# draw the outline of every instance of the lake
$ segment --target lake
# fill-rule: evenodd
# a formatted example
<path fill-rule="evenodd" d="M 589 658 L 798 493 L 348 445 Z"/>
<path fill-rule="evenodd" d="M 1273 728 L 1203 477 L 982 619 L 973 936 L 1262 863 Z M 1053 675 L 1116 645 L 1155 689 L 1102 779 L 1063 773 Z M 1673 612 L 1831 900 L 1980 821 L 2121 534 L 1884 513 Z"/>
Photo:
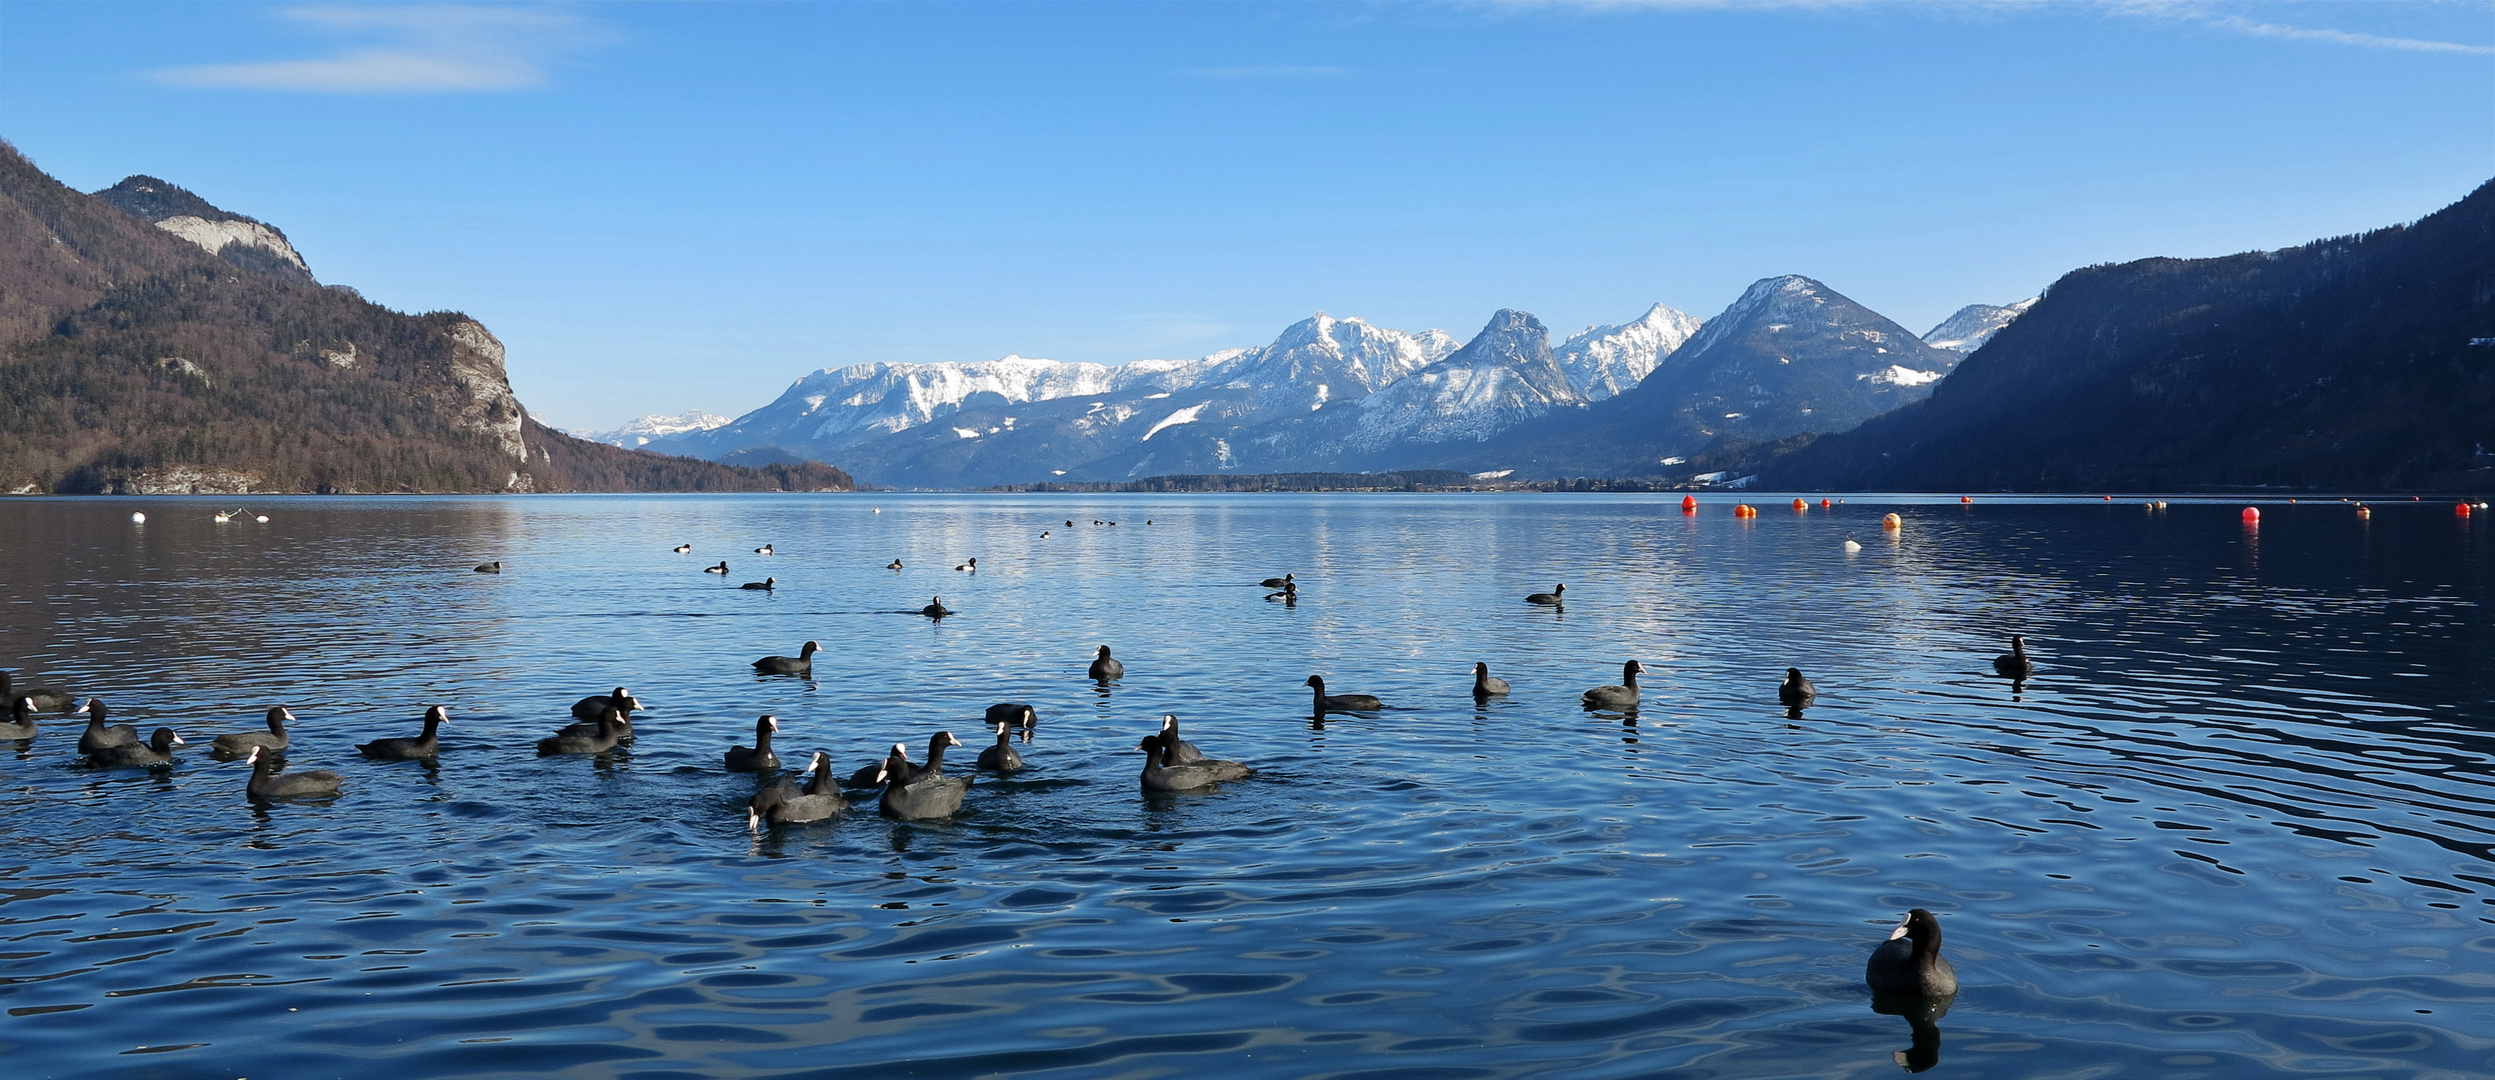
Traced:
<path fill-rule="evenodd" d="M 1826 510 L 1760 494 L 1747 521 L 1719 498 L 1684 516 L 1674 495 L 862 495 L 260 499 L 230 524 L 197 499 L 0 500 L 0 669 L 108 702 L 114 722 L 177 728 L 189 741 L 170 771 L 82 767 L 73 717 L 0 751 L 10 813 L 0 828 L 0 1043 L 13 1076 L 448 1076 L 540 1071 L 611 1077 L 1882 1077 L 2457 1077 L 2495 1073 L 2495 698 L 2489 530 L 2439 503 L 2268 502 L 2250 530 L 2234 502 L 1856 498 Z M 845 772 L 949 728 L 966 771 L 993 701 L 1035 706 L 1026 773 L 978 781 L 953 819 L 894 823 L 865 803 L 840 820 L 749 832 L 753 776 L 724 771 L 721 754 L 773 713 L 789 764 L 820 748 Z M 1863 983 L 1864 958 L 1911 907 L 1937 912 L 1964 988 L 1943 1016 L 1879 1013 Z M 205 752 L 279 703 L 298 714 L 289 766 L 343 773 L 343 798 L 253 806 L 244 765 Z M 1168 712 L 1202 750 L 1259 771 L 1202 793 L 1145 793 L 1135 746 Z M 594 758 L 534 755 L 576 699 L 622 684 L 646 701 L 630 748 Z M 354 743 L 410 733 L 433 703 L 452 710 L 435 764 L 361 761 Z M 1636 658 L 1648 667 L 1636 713 L 1587 713 L 1578 700 Z M 1389 708 L 1312 719 L 1309 674 Z M 749 661 L 821 641 L 812 679 L 754 676 Z M 1990 669 L 2011 633 L 2027 634 L 2039 673 L 2017 688 Z M 1797 720 L 1775 701 L 1785 668 L 1806 671 L 1821 695 Z M 1468 689 L 1478 660 L 1515 690 L 1478 708 Z M 1106 689 L 1083 678 L 1100 643 L 1129 671 Z M 1297 604 L 1267 602 L 1258 580 L 1291 571 Z M 1564 581 L 1564 610 L 1522 602 Z M 912 614 L 940 593 L 954 618 Z"/>

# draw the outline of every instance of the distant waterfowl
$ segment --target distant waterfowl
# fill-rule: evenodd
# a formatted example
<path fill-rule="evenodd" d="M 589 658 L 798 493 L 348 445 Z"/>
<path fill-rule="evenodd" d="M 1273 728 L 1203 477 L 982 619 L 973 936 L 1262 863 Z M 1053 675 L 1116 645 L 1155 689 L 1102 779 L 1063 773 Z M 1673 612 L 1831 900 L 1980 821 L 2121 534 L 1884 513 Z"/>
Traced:
<path fill-rule="evenodd" d="M 1489 675 L 1486 663 L 1477 662 L 1474 669 L 1474 678 L 1473 695 L 1478 699 L 1509 694 L 1511 690 L 1510 684 L 1504 680 Z"/>
<path fill-rule="evenodd" d="M 1242 779 L 1253 775 L 1253 769 L 1241 763 L 1202 758 L 1190 763 L 1180 763 L 1171 755 L 1170 740 L 1160 733 L 1142 738 L 1137 748 L 1148 756 L 1140 775 L 1141 783 L 1147 790 L 1182 791 L 1199 789 L 1216 783 Z"/>
<path fill-rule="evenodd" d="M 809 640 L 802 646 L 799 657 L 773 655 L 763 657 L 751 663 L 758 674 L 810 674 L 812 658 L 821 648 L 816 641 Z"/>
<path fill-rule="evenodd" d="M 1175 764 L 1191 764 L 1206 760 L 1206 756 L 1196 746 L 1184 740 L 1180 734 L 1178 718 L 1173 714 L 1165 714 L 1160 734 L 1166 753 L 1166 759 Z"/>
<path fill-rule="evenodd" d="M 570 706 L 570 714 L 576 718 L 593 722 L 610 706 L 623 709 L 627 713 L 648 708 L 625 687 L 617 686 L 611 694 L 584 697 Z"/>
<path fill-rule="evenodd" d="M 38 712 L 70 711 L 75 699 L 73 695 L 55 688 L 40 687 L 19 691 L 14 688 L 10 675 L 5 671 L 0 671 L 0 697 L 13 701 L 21 697 L 32 700 L 34 709 Z"/>
<path fill-rule="evenodd" d="M 895 780 L 888 776 L 879 803 L 880 810 L 888 816 L 905 820 L 919 820 L 948 816 L 958 811 L 971 782 L 970 776 L 949 776 L 942 771 L 944 749 L 963 745 L 947 731 L 935 741 L 931 741 L 927 763 L 903 779 Z"/>
<path fill-rule="evenodd" d="M 148 743 L 126 743 L 106 746 L 89 753 L 87 760 L 94 765 L 112 767 L 157 767 L 171 764 L 173 760 L 173 747 L 186 744 L 173 729 L 160 727 Z"/>
<path fill-rule="evenodd" d="M 1047 530 L 1044 530 L 1040 535 L 1040 539 L 1046 539 L 1051 536 L 1051 532 Z"/>
<path fill-rule="evenodd" d="M 602 713 L 594 731 L 587 734 L 559 734 L 540 740 L 537 745 L 537 753 L 541 756 L 553 756 L 604 753 L 614 748 L 627 733 L 619 710 L 611 707 Z"/>
<path fill-rule="evenodd" d="M 1279 589 L 1293 583 L 1295 579 L 1295 573 L 1287 573 L 1280 578 L 1270 577 L 1262 580 L 1259 585 L 1271 589 Z"/>
<path fill-rule="evenodd" d="M 336 796 L 341 792 L 343 779 L 338 773 L 326 770 L 312 770 L 278 773 L 273 768 L 274 752 L 268 748 L 253 746 L 248 748 L 246 760 L 254 767 L 246 786 L 247 797 L 254 802 L 290 798 L 319 798 Z"/>
<path fill-rule="evenodd" d="M 21 696 L 10 702 L 11 720 L 0 724 L 0 741 L 14 741 L 34 738 L 38 733 L 39 727 L 34 717 L 35 710 L 32 700 Z"/>
<path fill-rule="evenodd" d="M 1867 964 L 1866 981 L 1875 994 L 1932 997 L 1951 995 L 1959 990 L 1953 965 L 1941 953 L 1942 934 L 1936 918 L 1926 909 L 1916 908 L 1891 932 L 1887 940 L 1874 950 Z"/>
<path fill-rule="evenodd" d="M 1015 747 L 1011 746 L 1011 735 L 1015 726 L 1009 723 L 995 723 L 996 741 L 990 746 L 983 749 L 976 760 L 976 768 L 999 773 L 1007 773 L 1019 771 L 1025 767 L 1021 757 Z"/>
<path fill-rule="evenodd" d="M 975 573 L 977 570 L 977 561 L 976 557 L 971 557 L 965 564 L 957 565 L 954 569 L 960 572 L 970 572 Z"/>
<path fill-rule="evenodd" d="M 1112 657 L 1110 646 L 1102 645 L 1098 647 L 1096 657 L 1089 666 L 1088 677 L 1096 681 L 1108 681 L 1122 678 L 1124 671 L 1122 662 Z"/>
<path fill-rule="evenodd" d="M 1636 706 L 1640 698 L 1637 676 L 1645 669 L 1638 660 L 1624 662 L 1622 684 L 1596 687 L 1585 692 L 1583 696 L 1583 706 L 1588 709 L 1623 710 Z"/>
<path fill-rule="evenodd" d="M 776 577 L 766 577 L 765 581 L 744 583 L 739 587 L 745 590 L 774 591 L 776 584 Z"/>
<path fill-rule="evenodd" d="M 1064 522 L 1065 527 L 1073 527 L 1076 523 L 1070 519 Z"/>
<path fill-rule="evenodd" d="M 1526 602 L 1531 604 L 1555 606 L 1562 605 L 1565 588 L 1564 583 L 1556 585 L 1553 591 L 1545 593 L 1534 593 L 1526 597 Z"/>
<path fill-rule="evenodd" d="M 135 728 L 130 725 L 108 725 L 106 721 L 108 712 L 105 704 L 98 699 L 89 698 L 85 706 L 90 721 L 79 739 L 78 748 L 82 754 L 91 754 L 117 746 L 135 745 L 139 741 Z"/>
<path fill-rule="evenodd" d="M 1265 595 L 1266 601 L 1280 601 L 1286 604 L 1295 606 L 1297 597 L 1297 589 L 1295 583 L 1283 586 L 1281 590 Z"/>
<path fill-rule="evenodd" d="M 367 757 L 382 760 L 421 760 L 438 756 L 438 728 L 447 718 L 446 707 L 435 705 L 428 708 L 423 718 L 423 728 L 420 736 L 383 738 L 358 745 L 358 750 Z"/>
<path fill-rule="evenodd" d="M 919 613 L 928 617 L 938 619 L 955 614 L 955 611 L 944 606 L 939 595 L 931 598 L 931 603 L 922 608 Z"/>
<path fill-rule="evenodd" d="M 2034 672 L 2034 664 L 2025 652 L 2023 636 L 2015 635 L 2011 638 L 2011 652 L 1997 657 L 1994 661 L 1995 670 L 2000 675 L 2017 680 L 2023 680 L 2032 676 Z"/>
<path fill-rule="evenodd" d="M 1815 686 L 1796 668 L 1789 668 L 1786 676 L 1778 690 L 1779 702 L 1788 707 L 1797 708 L 1811 704 L 1816 696 Z"/>
<path fill-rule="evenodd" d="M 886 565 L 886 569 L 897 571 L 904 569 L 903 561 L 897 558 Z"/>
<path fill-rule="evenodd" d="M 751 748 L 741 745 L 732 746 L 725 754 L 725 765 L 729 771 L 756 772 L 779 768 L 779 761 L 771 746 L 771 738 L 780 726 L 775 717 L 765 714 L 756 721 L 755 745 Z"/>
<path fill-rule="evenodd" d="M 990 725 L 1005 723 L 1021 727 L 1030 727 L 1036 724 L 1036 710 L 1028 703 L 997 703 L 987 707 L 984 714 L 986 723 Z"/>
<path fill-rule="evenodd" d="M 1374 696 L 1362 694 L 1328 695 L 1325 690 L 1325 683 L 1321 676 L 1311 675 L 1304 685 L 1313 689 L 1315 710 L 1319 712 L 1338 711 L 1365 712 L 1383 709 L 1382 701 Z"/>
<path fill-rule="evenodd" d="M 286 750 L 291 740 L 284 725 L 295 718 L 292 713 L 281 705 L 268 708 L 265 718 L 267 731 L 233 733 L 217 736 L 211 743 L 212 753 L 228 756 L 241 756 L 256 748 L 273 752 Z"/>
<path fill-rule="evenodd" d="M 724 575 L 729 572 L 728 564 L 723 560 L 714 566 L 705 568 L 704 572 Z"/>
<path fill-rule="evenodd" d="M 755 549 L 754 552 L 759 555 L 770 556 L 775 554 L 775 550 L 774 545 L 768 543 Z"/>
<path fill-rule="evenodd" d="M 1849 536 L 1843 542 L 1842 549 L 1849 553 L 1860 552 L 1864 547 L 1856 540 Z"/>
<path fill-rule="evenodd" d="M 503 573 L 501 561 L 496 561 L 478 565 L 473 570 L 478 573 L 497 574 Z"/>
<path fill-rule="evenodd" d="M 688 543 L 676 546 L 673 551 L 680 554 L 686 553 L 690 553 L 694 550 L 692 545 Z"/>
<path fill-rule="evenodd" d="M 749 827 L 758 831 L 766 824 L 775 826 L 823 820 L 848 808 L 848 802 L 840 793 L 832 777 L 828 754 L 816 750 L 811 757 L 811 777 L 801 788 L 794 777 L 783 777 L 771 786 L 756 794 L 749 802 Z"/>

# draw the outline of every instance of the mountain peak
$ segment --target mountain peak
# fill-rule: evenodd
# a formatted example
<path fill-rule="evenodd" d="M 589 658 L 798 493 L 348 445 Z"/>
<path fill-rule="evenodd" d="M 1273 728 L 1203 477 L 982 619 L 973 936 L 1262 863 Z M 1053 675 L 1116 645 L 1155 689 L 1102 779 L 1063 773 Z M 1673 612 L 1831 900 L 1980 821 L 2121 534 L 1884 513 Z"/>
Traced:
<path fill-rule="evenodd" d="M 1971 304 L 1963 307 L 1921 337 L 1928 344 L 1963 354 L 1973 353 L 1998 332 L 2034 305 L 2042 297 L 2033 297 L 2010 305 Z"/>
<path fill-rule="evenodd" d="M 196 245 L 234 266 L 302 284 L 317 284 L 307 265 L 279 229 L 256 219 L 219 208 L 185 188 L 151 176 L 133 174 L 113 186 L 93 193 L 96 198 Z"/>
<path fill-rule="evenodd" d="M 1591 326 L 1566 340 L 1555 352 L 1559 365 L 1577 391 L 1589 401 L 1605 400 L 1638 384 L 1701 328 L 1700 321 L 1658 301 L 1642 317 L 1625 324 Z"/>

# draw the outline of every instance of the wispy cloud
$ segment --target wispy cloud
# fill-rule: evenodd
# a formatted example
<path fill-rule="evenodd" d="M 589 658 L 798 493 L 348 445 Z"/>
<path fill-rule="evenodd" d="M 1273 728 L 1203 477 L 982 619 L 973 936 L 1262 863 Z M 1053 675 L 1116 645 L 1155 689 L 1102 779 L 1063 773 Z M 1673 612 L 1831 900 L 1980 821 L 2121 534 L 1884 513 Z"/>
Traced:
<path fill-rule="evenodd" d="M 1515 9 L 1562 8 L 1627 11 L 1646 10 L 1837 10 L 1894 9 L 2035 11 L 2058 7 L 2095 7 L 2118 15 L 2166 18 L 2250 36 L 2366 48 L 2469 55 L 2495 55 L 2495 45 L 2392 36 L 2328 28 L 2305 27 L 2261 20 L 2226 11 L 2210 0 L 1493 0 L 1493 6 Z M 2269 4 L 2272 9 L 2290 5 Z"/>
<path fill-rule="evenodd" d="M 2379 49 L 2478 55 L 2495 55 L 2495 46 L 2469 44 L 2436 40 L 2387 36 L 2325 28 L 2306 28 L 2259 21 L 2237 15 L 2224 15 L 2207 12 L 2177 13 L 2201 24 L 2254 36 Z"/>
<path fill-rule="evenodd" d="M 545 8 L 454 5 L 356 5 L 306 5 L 281 10 L 282 19 L 339 41 L 330 55 L 309 58 L 184 66 L 157 70 L 154 77 L 178 85 L 319 93 L 372 94 L 509 91 L 536 87 L 548 81 L 547 64 L 567 53 L 596 43 L 603 36 L 597 27 L 567 12 Z"/>
<path fill-rule="evenodd" d="M 1251 65 L 1243 66 L 1182 69 L 1179 74 L 1205 78 L 1238 79 L 1266 79 L 1339 77 L 1348 74 L 1348 69 L 1330 66 Z"/>

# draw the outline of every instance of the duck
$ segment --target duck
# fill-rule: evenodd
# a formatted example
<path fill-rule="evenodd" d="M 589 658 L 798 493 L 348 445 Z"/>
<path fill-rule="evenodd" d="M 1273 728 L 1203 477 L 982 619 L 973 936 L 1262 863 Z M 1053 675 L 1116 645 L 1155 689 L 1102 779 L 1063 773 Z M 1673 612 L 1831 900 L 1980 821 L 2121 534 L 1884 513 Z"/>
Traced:
<path fill-rule="evenodd" d="M 1203 758 L 1190 763 L 1180 763 L 1171 756 L 1170 740 L 1161 733 L 1142 738 L 1137 749 L 1147 754 L 1146 763 L 1140 775 L 1141 784 L 1148 790 L 1181 791 L 1200 789 L 1220 782 L 1243 779 L 1253 775 L 1254 770 L 1241 763 Z"/>
<path fill-rule="evenodd" d="M 1288 605 L 1295 605 L 1297 590 L 1295 584 L 1287 584 L 1278 591 L 1267 594 L 1264 599 L 1268 601 L 1280 601 Z"/>
<path fill-rule="evenodd" d="M 172 728 L 160 727 L 154 733 L 150 741 L 146 743 L 135 742 L 106 746 L 90 753 L 87 759 L 92 765 L 112 767 L 155 767 L 173 764 L 173 748 L 186 743 Z"/>
<path fill-rule="evenodd" d="M 1913 908 L 1905 918 L 1871 954 L 1866 966 L 1866 982 L 1875 994 L 1926 997 L 1955 995 L 1959 984 L 1952 963 L 1941 954 L 1942 933 L 1936 918 L 1927 909 Z"/>
<path fill-rule="evenodd" d="M 610 706 L 622 708 L 629 715 L 630 711 L 644 710 L 648 707 L 638 700 L 626 687 L 618 686 L 609 694 L 587 696 L 574 703 L 570 708 L 571 715 L 577 719 L 594 722 Z"/>
<path fill-rule="evenodd" d="M 2023 680 L 2032 676 L 2034 672 L 2034 664 L 2025 652 L 2023 636 L 2014 635 L 2011 640 L 2011 652 L 1997 657 L 1994 661 L 1994 669 L 1999 675 L 2016 680 Z"/>
<path fill-rule="evenodd" d="M 1014 726 L 1009 723 L 995 723 L 996 742 L 981 751 L 976 761 L 976 768 L 999 773 L 1009 773 L 1022 770 L 1025 766 L 1016 748 L 1011 745 L 1011 736 Z"/>
<path fill-rule="evenodd" d="M 1526 602 L 1530 604 L 1553 606 L 1563 605 L 1565 586 L 1563 582 L 1555 586 L 1553 591 L 1545 593 L 1534 593 L 1526 597 Z"/>
<path fill-rule="evenodd" d="M 1511 690 L 1510 684 L 1504 680 L 1489 675 L 1486 663 L 1477 662 L 1474 668 L 1474 679 L 1473 694 L 1477 700 L 1509 694 Z"/>
<path fill-rule="evenodd" d="M 1112 656 L 1110 647 L 1104 644 L 1097 647 L 1097 653 L 1088 670 L 1088 676 L 1091 680 L 1104 682 L 1123 678 L 1124 670 L 1123 663 Z"/>
<path fill-rule="evenodd" d="M 756 723 L 755 745 L 751 748 L 741 745 L 732 746 L 724 755 L 727 770 L 742 772 L 758 772 L 779 768 L 779 760 L 771 747 L 771 738 L 780 725 L 774 716 L 766 714 L 759 717 Z"/>
<path fill-rule="evenodd" d="M 969 572 L 974 573 L 978 570 L 976 557 L 972 557 L 964 564 L 958 565 L 953 569 L 959 572 Z"/>
<path fill-rule="evenodd" d="M 1327 695 L 1323 678 L 1317 675 L 1311 675 L 1304 685 L 1314 689 L 1314 710 L 1318 712 L 1339 711 L 1368 712 L 1383 708 L 1382 702 L 1377 697 L 1361 694 L 1339 695 Z"/>
<path fill-rule="evenodd" d="M 495 574 L 502 574 L 502 564 L 499 560 L 474 566 L 474 571 L 478 573 Z"/>
<path fill-rule="evenodd" d="M 85 708 L 90 720 L 79 741 L 78 748 L 82 754 L 92 754 L 116 746 L 135 745 L 139 741 L 135 728 L 130 725 L 106 725 L 107 709 L 101 699 L 89 698 Z"/>
<path fill-rule="evenodd" d="M 920 609 L 919 614 L 935 619 L 939 619 L 956 613 L 955 611 L 944 606 L 939 595 L 931 598 L 931 603 Z"/>
<path fill-rule="evenodd" d="M 745 590 L 768 591 L 775 591 L 776 577 L 768 577 L 760 582 L 750 582 L 744 583 L 739 587 Z"/>
<path fill-rule="evenodd" d="M 904 565 L 901 559 L 896 558 L 886 565 L 885 569 L 896 571 L 904 570 Z"/>
<path fill-rule="evenodd" d="M 1036 711 L 1031 705 L 1024 703 L 997 703 L 987 707 L 984 714 L 985 722 L 990 725 L 1005 723 L 1023 727 L 1031 727 L 1036 725 Z"/>
<path fill-rule="evenodd" d="M 617 741 L 627 741 L 633 739 L 634 733 L 630 717 L 636 706 L 636 701 L 627 694 L 608 698 L 610 703 L 597 711 L 597 720 L 577 721 L 558 729 L 555 736 L 593 738 L 603 735 L 603 726 L 611 722 L 616 729 Z M 576 705 L 575 716 L 579 712 Z"/>
<path fill-rule="evenodd" d="M 704 568 L 704 572 L 724 575 L 729 572 L 728 564 L 723 560 L 714 566 Z"/>
<path fill-rule="evenodd" d="M 692 545 L 687 544 L 681 544 L 672 549 L 675 552 L 681 554 L 690 553 L 694 550 Z"/>
<path fill-rule="evenodd" d="M 764 657 L 752 662 L 752 666 L 758 674 L 810 674 L 812 658 L 820 649 L 818 642 L 810 640 L 804 643 L 797 657 L 773 655 Z"/>
<path fill-rule="evenodd" d="M 536 746 L 539 756 L 551 756 L 604 753 L 613 749 L 627 733 L 619 710 L 611 706 L 601 715 L 594 732 L 586 734 L 559 734 L 540 740 Z"/>
<path fill-rule="evenodd" d="M 422 760 L 436 757 L 438 753 L 438 728 L 447 718 L 447 709 L 439 704 L 429 707 L 424 715 L 422 732 L 419 736 L 382 738 L 361 744 L 356 747 L 364 756 L 380 760 Z"/>
<path fill-rule="evenodd" d="M 895 779 L 888 776 L 878 806 L 885 815 L 904 820 L 919 820 L 949 816 L 958 811 L 972 780 L 967 776 L 949 776 L 942 771 L 944 748 L 963 745 L 948 732 L 942 732 L 930 745 L 927 763 L 904 778 Z"/>
<path fill-rule="evenodd" d="M 1295 582 L 1295 573 L 1287 573 L 1279 578 L 1271 577 L 1264 579 L 1260 582 L 1260 586 L 1271 589 L 1281 589 Z"/>
<path fill-rule="evenodd" d="M 1810 705 L 1816 696 L 1815 687 L 1802 674 L 1798 668 L 1788 668 L 1787 675 L 1777 691 L 1780 704 L 1795 708 Z"/>
<path fill-rule="evenodd" d="M 34 738 L 38 733 L 38 725 L 33 715 L 35 711 L 32 700 L 25 697 L 18 697 L 10 703 L 11 719 L 5 723 L 0 723 L 0 741 L 14 741 Z"/>
<path fill-rule="evenodd" d="M 1863 545 L 1853 537 L 1849 536 L 1843 540 L 1842 549 L 1848 553 L 1857 553 L 1863 550 Z"/>
<path fill-rule="evenodd" d="M 822 820 L 847 809 L 849 805 L 832 779 L 829 754 L 818 750 L 811 755 L 811 777 L 801 788 L 794 778 L 784 777 L 772 786 L 756 794 L 749 802 L 749 828 L 759 831 L 765 824 L 774 826 Z"/>
<path fill-rule="evenodd" d="M 75 696 L 57 689 L 44 687 L 33 688 L 20 693 L 13 690 L 11 678 L 6 671 L 0 671 L 0 697 L 13 702 L 21 697 L 32 701 L 35 712 L 74 712 Z"/>
<path fill-rule="evenodd" d="M 267 730 L 263 732 L 244 732 L 219 735 L 211 742 L 212 753 L 225 756 L 242 756 L 255 747 L 273 752 L 286 750 L 289 746 L 290 738 L 284 726 L 286 722 L 296 719 L 284 706 L 272 706 L 267 711 L 265 718 Z"/>
<path fill-rule="evenodd" d="M 1639 661 L 1631 660 L 1623 664 L 1622 684 L 1597 687 L 1586 691 L 1583 696 L 1583 706 L 1587 709 L 1600 709 L 1619 710 L 1632 708 L 1639 703 L 1640 694 L 1636 676 L 1645 670 Z"/>
<path fill-rule="evenodd" d="M 247 749 L 246 761 L 252 765 L 253 771 L 246 785 L 247 798 L 255 802 L 286 798 L 312 798 L 333 797 L 341 793 L 343 779 L 338 773 L 326 770 L 311 770 L 281 773 L 275 771 L 273 765 L 274 751 L 255 744 Z"/>
<path fill-rule="evenodd" d="M 1168 758 L 1176 764 L 1191 764 L 1205 760 L 1207 756 L 1191 743 L 1187 742 L 1179 735 L 1179 719 L 1173 714 L 1165 714 L 1160 735 Z"/>
<path fill-rule="evenodd" d="M 768 543 L 753 550 L 755 554 L 765 556 L 771 556 L 775 554 L 775 550 L 774 545 Z"/>
<path fill-rule="evenodd" d="M 1051 534 L 1050 530 L 1044 530 L 1039 536 L 1039 538 L 1044 540 L 1050 538 Z"/>

